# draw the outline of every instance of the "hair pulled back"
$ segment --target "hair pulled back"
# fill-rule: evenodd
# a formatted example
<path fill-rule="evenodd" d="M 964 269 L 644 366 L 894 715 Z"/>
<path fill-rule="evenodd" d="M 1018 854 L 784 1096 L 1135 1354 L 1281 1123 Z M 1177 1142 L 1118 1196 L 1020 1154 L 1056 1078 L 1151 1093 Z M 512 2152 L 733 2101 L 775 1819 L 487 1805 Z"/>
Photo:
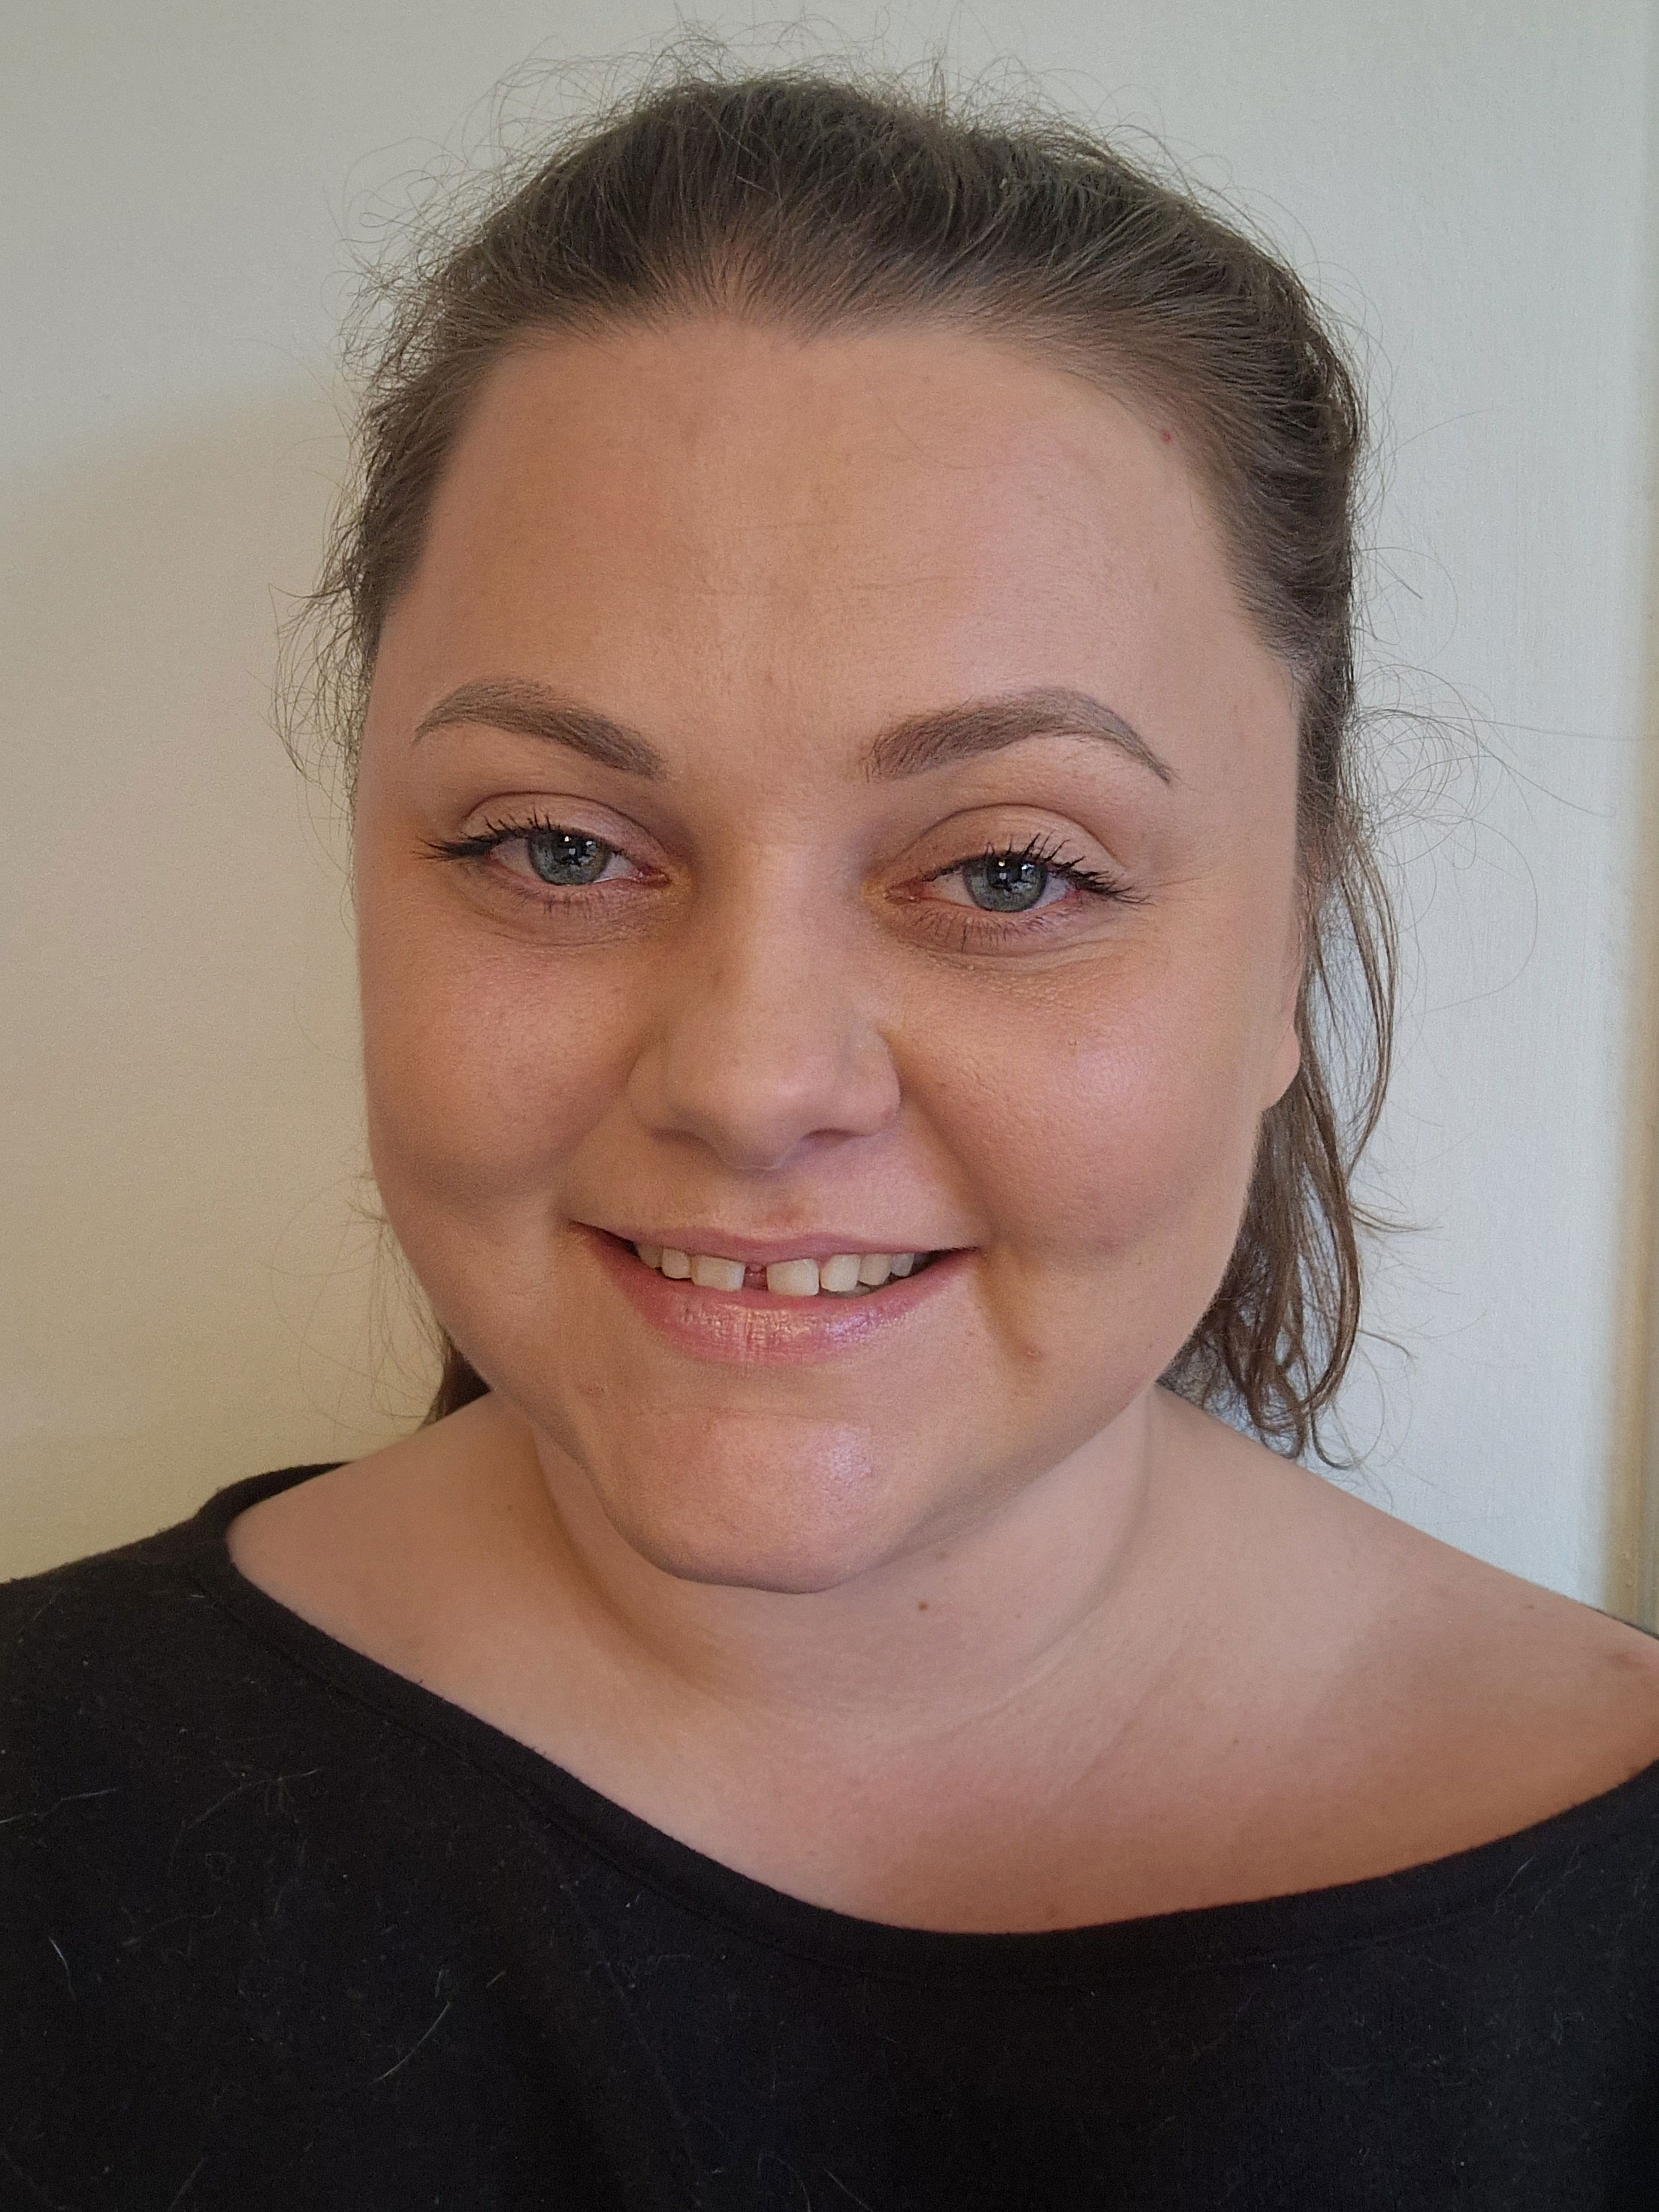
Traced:
<path fill-rule="evenodd" d="M 1360 1212 L 1349 1189 L 1353 1166 L 1377 1119 L 1389 1065 L 1395 972 L 1395 927 L 1364 816 L 1355 763 L 1355 507 L 1365 423 L 1356 376 L 1296 275 L 1192 196 L 1070 123 L 969 109 L 946 97 L 800 70 L 726 78 L 700 67 L 557 137 L 436 255 L 416 258 L 392 288 L 358 421 L 358 475 L 341 508 L 312 612 L 324 619 L 319 691 L 350 785 L 382 622 L 417 560 L 435 489 L 473 392 L 505 348 L 532 331 L 578 332 L 718 313 L 810 336 L 889 323 L 939 320 L 1018 344 L 1181 420 L 1214 505 L 1241 601 L 1294 678 L 1299 709 L 1299 855 L 1307 954 L 1297 1009 L 1301 1071 L 1263 1120 L 1240 1231 L 1220 1288 L 1164 1380 L 1192 1400 L 1243 1416 L 1267 1441 L 1296 1454 L 1313 1444 L 1353 1351 L 1360 1317 Z M 435 1419 L 486 1388 L 447 1338 Z"/>

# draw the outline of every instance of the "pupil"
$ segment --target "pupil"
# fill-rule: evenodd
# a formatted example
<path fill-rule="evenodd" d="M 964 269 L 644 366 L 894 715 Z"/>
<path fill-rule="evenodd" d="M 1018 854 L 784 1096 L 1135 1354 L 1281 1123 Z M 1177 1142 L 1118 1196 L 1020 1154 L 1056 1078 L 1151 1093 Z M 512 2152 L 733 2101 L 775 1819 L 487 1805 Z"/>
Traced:
<path fill-rule="evenodd" d="M 1022 912 L 1034 906 L 1046 888 L 1049 870 L 1040 862 L 1024 857 L 987 855 L 967 865 L 964 875 L 973 902 L 982 908 L 1004 912 Z"/>
<path fill-rule="evenodd" d="M 591 883 L 601 877 L 612 849 L 595 837 L 564 830 L 533 830 L 526 835 L 526 849 L 532 869 L 542 881 L 551 885 L 570 885 Z"/>

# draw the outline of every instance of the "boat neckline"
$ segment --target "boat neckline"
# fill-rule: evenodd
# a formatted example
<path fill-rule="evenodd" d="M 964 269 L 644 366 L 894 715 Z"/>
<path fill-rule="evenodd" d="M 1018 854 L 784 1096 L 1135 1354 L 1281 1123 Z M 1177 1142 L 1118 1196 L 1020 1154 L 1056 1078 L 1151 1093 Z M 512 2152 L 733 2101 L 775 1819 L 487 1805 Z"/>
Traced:
<path fill-rule="evenodd" d="M 1074 1981 L 1079 1973 L 1170 1972 L 1330 1954 L 1401 1937 L 1510 1900 L 1518 1908 L 1589 1851 L 1615 1839 L 1644 1815 L 1659 1828 L 1659 1759 L 1601 1792 L 1505 1834 L 1392 1871 L 1307 1889 L 1041 1930 L 945 1930 L 864 1918 L 781 1891 L 682 1842 L 520 1740 L 313 1624 L 241 1573 L 228 1550 L 229 1525 L 247 1507 L 346 1462 L 319 1462 L 266 1471 L 222 1487 L 169 1534 L 185 1540 L 196 1587 L 264 1642 L 333 1690 L 408 1733 L 443 1747 L 505 1785 L 537 1814 L 625 1875 L 737 1936 L 792 1955 L 913 1980 Z"/>

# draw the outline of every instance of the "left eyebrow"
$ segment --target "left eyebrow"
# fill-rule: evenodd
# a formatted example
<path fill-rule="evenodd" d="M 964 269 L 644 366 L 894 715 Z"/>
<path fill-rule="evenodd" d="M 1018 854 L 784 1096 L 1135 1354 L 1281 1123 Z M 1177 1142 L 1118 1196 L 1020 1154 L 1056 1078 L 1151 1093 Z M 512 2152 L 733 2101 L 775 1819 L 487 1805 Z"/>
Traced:
<path fill-rule="evenodd" d="M 890 726 L 872 740 L 863 757 L 864 773 L 872 780 L 907 777 L 1037 737 L 1085 737 L 1109 743 L 1169 787 L 1177 781 L 1172 769 L 1121 715 L 1089 693 L 1061 687 L 1038 688 L 919 713 Z"/>

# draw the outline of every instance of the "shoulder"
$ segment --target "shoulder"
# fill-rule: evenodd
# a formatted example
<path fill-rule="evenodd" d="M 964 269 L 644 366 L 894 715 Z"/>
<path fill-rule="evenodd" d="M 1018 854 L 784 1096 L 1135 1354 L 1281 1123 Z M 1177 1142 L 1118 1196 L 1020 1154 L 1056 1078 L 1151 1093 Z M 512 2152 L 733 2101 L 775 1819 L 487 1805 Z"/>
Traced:
<path fill-rule="evenodd" d="M 1322 1624 L 1334 1655 L 1326 1723 L 1380 1837 L 1398 1832 L 1400 1864 L 1475 1846 L 1603 1796 L 1659 1760 L 1659 1642 L 1629 1623 L 1470 1555 L 1328 1484 L 1311 1506 L 1313 1557 L 1327 1561 L 1331 1593 L 1341 1610 Z"/>
<path fill-rule="evenodd" d="M 36 1859 L 64 1872 L 87 1850 L 105 1851 L 117 1832 L 135 1838 L 148 1825 L 165 1826 L 175 1804 L 195 1805 L 204 1789 L 222 1785 L 228 1744 L 255 1739 L 270 1705 L 270 1672 L 281 1662 L 214 1593 L 214 1563 L 224 1561 L 220 1505 L 260 1494 L 298 1470 L 230 1486 L 196 1517 L 138 1541 L 0 1585 L 0 1847 L 13 1870 Z"/>
<path fill-rule="evenodd" d="M 1436 1708 L 1487 1729 L 1524 1720 L 1552 1741 L 1584 1729 L 1592 1737 L 1627 1739 L 1632 1757 L 1659 1758 L 1659 1639 L 1609 1613 L 1471 1555 L 1365 1502 L 1325 1486 L 1331 1534 L 1352 1550 L 1361 1602 L 1356 1616 L 1356 1652 L 1371 1668 L 1386 1668 L 1404 1695 L 1422 1701 L 1432 1684 Z"/>
<path fill-rule="evenodd" d="M 173 1657 L 180 1637 L 210 1608 L 190 1570 L 199 1540 L 187 1522 L 136 1542 L 0 1584 L 0 1700 L 10 1729 L 36 1724 L 49 1712 L 56 1722 L 82 1705 L 98 1707 L 124 1682 L 137 1688 Z"/>
<path fill-rule="evenodd" d="M 1239 1437 L 1200 1436 L 1183 1417 L 1195 1443 L 1186 1522 L 1214 1560 L 1217 1626 L 1207 1662 L 1246 1770 L 1239 1789 L 1263 1827 L 1265 1859 L 1287 1888 L 1381 1875 L 1482 1845 L 1602 1796 L 1659 1761 L 1659 1642 L 1631 1625 L 1448 1545 L 1343 1487 Z"/>
<path fill-rule="evenodd" d="M 240 1509 L 287 1490 L 322 1469 L 305 1467 L 281 1469 L 231 1484 L 214 1495 L 195 1516 L 142 1539 L 0 1584 L 0 1698 L 13 1717 L 109 1695 L 124 1683 L 140 1694 L 193 1660 L 202 1646 L 245 1633 L 216 1600 L 216 1584 L 222 1581 L 225 1528 Z"/>

